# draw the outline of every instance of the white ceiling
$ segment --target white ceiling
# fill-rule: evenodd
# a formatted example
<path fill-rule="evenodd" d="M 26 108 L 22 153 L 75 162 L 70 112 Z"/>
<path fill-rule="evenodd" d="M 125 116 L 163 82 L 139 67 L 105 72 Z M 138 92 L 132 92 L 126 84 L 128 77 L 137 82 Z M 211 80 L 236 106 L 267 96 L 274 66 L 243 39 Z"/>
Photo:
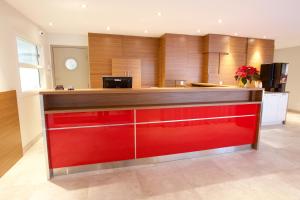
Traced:
<path fill-rule="evenodd" d="M 165 33 L 177 33 L 199 35 L 203 35 L 208 33 L 227 34 L 232 35 L 237 32 L 240 36 L 256 37 L 261 38 L 265 37 L 276 40 L 276 48 L 280 48 L 300 45 L 300 0 L 5 0 L 10 4 L 46 31 L 52 33 L 81 34 L 85 35 L 89 32 L 100 32 L 116 34 L 122 34 L 155 36 L 159 36 Z M 81 8 L 82 4 L 86 4 L 88 8 Z M 223 23 L 219 24 L 217 19 L 222 19 Z M 110 31 L 106 31 L 107 26 L 110 26 Z M 162 17 L 156 14 L 161 11 Z M 53 22 L 53 26 L 49 26 L 49 22 Z M 148 33 L 143 32 L 148 29 Z M 199 28 L 200 33 L 196 32 Z"/>

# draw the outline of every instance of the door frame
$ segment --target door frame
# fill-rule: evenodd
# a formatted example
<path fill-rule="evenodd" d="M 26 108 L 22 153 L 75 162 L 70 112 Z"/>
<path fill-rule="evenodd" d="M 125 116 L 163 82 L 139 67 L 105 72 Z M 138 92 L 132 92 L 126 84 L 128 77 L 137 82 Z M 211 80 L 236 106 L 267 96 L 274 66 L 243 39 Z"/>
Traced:
<path fill-rule="evenodd" d="M 90 76 L 90 72 L 89 57 L 88 46 L 82 46 L 66 45 L 50 45 L 51 61 L 52 77 L 52 84 L 54 88 L 56 87 L 55 74 L 54 56 L 54 48 L 71 48 L 82 49 L 86 49 L 88 53 L 88 59 L 87 57 L 88 67 L 88 87 L 89 89 L 91 84 L 90 81 L 91 83 Z"/>

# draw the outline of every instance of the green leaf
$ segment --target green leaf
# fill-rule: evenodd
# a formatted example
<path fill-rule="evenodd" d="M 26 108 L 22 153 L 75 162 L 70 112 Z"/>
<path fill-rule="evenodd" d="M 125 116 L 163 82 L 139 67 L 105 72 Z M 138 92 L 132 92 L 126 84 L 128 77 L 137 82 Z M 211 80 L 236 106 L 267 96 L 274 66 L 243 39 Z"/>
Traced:
<path fill-rule="evenodd" d="M 246 78 L 242 78 L 241 80 L 244 85 L 247 84 L 247 79 Z"/>

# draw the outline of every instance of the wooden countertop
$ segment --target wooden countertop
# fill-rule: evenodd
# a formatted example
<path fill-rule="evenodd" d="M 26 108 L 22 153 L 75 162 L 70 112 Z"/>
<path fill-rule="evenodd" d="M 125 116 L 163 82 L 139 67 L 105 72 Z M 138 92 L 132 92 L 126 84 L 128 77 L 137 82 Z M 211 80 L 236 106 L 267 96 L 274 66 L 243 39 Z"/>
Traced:
<path fill-rule="evenodd" d="M 281 92 L 277 92 L 265 91 L 265 94 L 289 94 L 290 92 L 289 91 Z"/>
<path fill-rule="evenodd" d="M 95 89 L 78 89 L 69 91 L 67 90 L 53 90 L 55 89 L 48 90 L 44 90 L 40 91 L 41 96 L 42 95 L 49 95 L 70 94 L 101 94 L 106 94 L 131 93 L 171 93 L 176 92 L 174 93 L 181 92 L 196 92 L 225 91 L 259 91 L 263 89 L 257 88 L 240 88 L 232 86 L 228 86 L 230 87 L 187 87 L 183 88 L 175 87 L 153 88 L 155 87 L 151 88 L 129 89 L 118 89 L 120 88 L 112 89 L 101 89 L 103 88 Z"/>

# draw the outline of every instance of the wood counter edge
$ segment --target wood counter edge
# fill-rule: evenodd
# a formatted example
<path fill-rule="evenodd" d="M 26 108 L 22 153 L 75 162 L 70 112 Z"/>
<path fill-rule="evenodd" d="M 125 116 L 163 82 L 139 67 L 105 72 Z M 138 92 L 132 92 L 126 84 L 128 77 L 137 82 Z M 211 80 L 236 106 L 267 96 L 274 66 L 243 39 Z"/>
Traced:
<path fill-rule="evenodd" d="M 67 90 L 42 90 L 38 93 L 41 95 L 63 95 L 67 94 L 67 95 L 88 94 L 111 94 L 116 93 L 114 94 L 121 93 L 162 93 L 193 92 L 206 92 L 227 91 L 261 91 L 264 89 L 258 88 L 247 88 L 225 87 L 216 87 L 210 88 L 204 87 L 206 88 L 189 87 L 191 88 L 152 88 L 130 89 L 89 89 Z"/>

